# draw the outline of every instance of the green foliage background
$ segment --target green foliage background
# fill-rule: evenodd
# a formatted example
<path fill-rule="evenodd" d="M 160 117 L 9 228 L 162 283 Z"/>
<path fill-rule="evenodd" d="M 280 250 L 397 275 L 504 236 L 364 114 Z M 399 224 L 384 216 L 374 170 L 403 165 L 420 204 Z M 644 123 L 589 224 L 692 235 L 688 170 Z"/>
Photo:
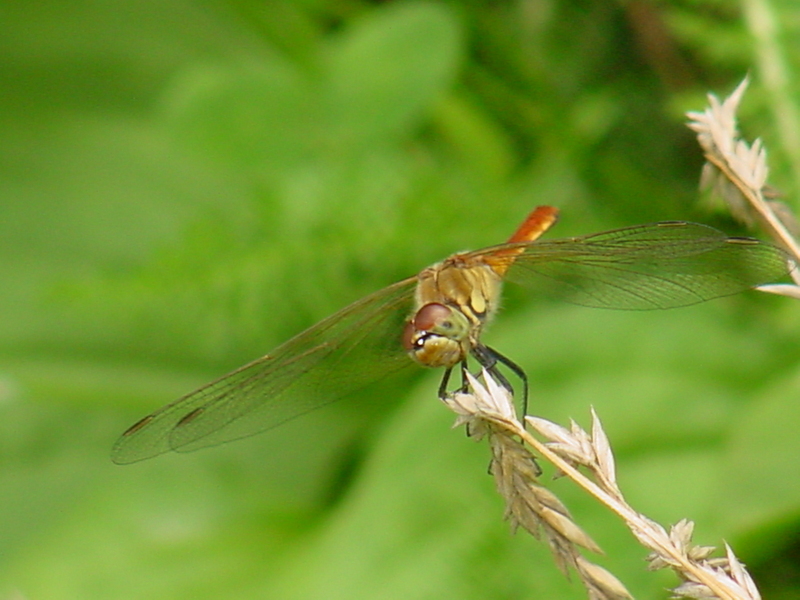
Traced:
<path fill-rule="evenodd" d="M 121 469 L 107 455 L 116 436 L 140 416 L 260 354 L 344 305 L 451 253 L 502 241 L 536 203 L 561 208 L 560 237 L 665 218 L 703 220 L 736 232 L 724 216 L 702 212 L 696 189 L 702 159 L 681 113 L 703 108 L 707 90 L 727 95 L 747 71 L 755 79 L 740 115 L 747 135 L 766 139 L 775 184 L 790 203 L 797 197 L 800 148 L 791 125 L 797 121 L 800 11 L 793 0 L 702 0 L 614 2 L 610 0 L 419 2 L 205 0 L 0 3 L 0 599 L 360 598 L 583 598 L 584 591 L 557 572 L 543 544 L 508 532 L 487 468 L 487 448 L 448 428 L 453 418 L 435 399 L 437 374 L 420 371 L 415 379 L 322 410 L 256 438 L 190 455 L 171 455 Z M 590 404 L 598 410 L 614 443 L 622 486 L 637 509 L 667 525 L 685 517 L 696 520 L 698 543 L 730 542 L 771 599 L 800 596 L 800 384 L 797 307 L 791 301 L 748 294 L 685 310 L 635 314 L 592 311 L 512 292 L 489 341 L 526 368 L 532 382 L 532 411 L 551 419 L 587 423 Z M 608 555 L 600 560 L 640 598 L 665 598 L 674 577 L 644 571 L 641 549 L 617 519 L 560 479 L 552 486 Z"/>

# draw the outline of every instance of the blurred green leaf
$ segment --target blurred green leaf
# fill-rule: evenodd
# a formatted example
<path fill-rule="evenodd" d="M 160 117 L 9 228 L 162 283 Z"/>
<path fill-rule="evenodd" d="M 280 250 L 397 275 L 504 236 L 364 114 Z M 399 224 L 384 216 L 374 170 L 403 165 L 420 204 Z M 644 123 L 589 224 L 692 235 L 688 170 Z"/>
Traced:
<path fill-rule="evenodd" d="M 419 385 L 396 384 L 297 420 L 262 436 L 197 454 L 167 456 L 122 470 L 107 455 L 116 435 L 142 415 L 271 348 L 341 307 L 456 251 L 500 242 L 535 204 L 557 204 L 563 215 L 554 236 L 570 236 L 650 220 L 693 217 L 701 157 L 675 106 L 699 109 L 706 91 L 724 94 L 749 70 L 755 79 L 742 113 L 742 126 L 766 140 L 776 187 L 795 187 L 779 102 L 760 81 L 762 48 L 736 7 L 713 0 L 686 3 L 476 2 L 184 2 L 180 0 L 102 4 L 79 1 L 0 5 L 0 478 L 0 598 L 458 598 L 586 597 L 556 570 L 545 546 L 523 535 L 509 536 L 487 467 L 486 448 L 449 429 L 451 417 L 434 398 L 438 374 L 419 372 Z M 784 301 L 762 303 L 737 298 L 683 311 L 643 314 L 610 313 L 552 305 L 510 289 L 505 307 L 486 339 L 526 368 L 532 382 L 531 410 L 565 423 L 570 416 L 586 424 L 590 404 L 598 410 L 616 450 L 623 489 L 641 510 L 666 522 L 693 517 L 701 543 L 743 540 L 737 551 L 766 578 L 772 565 L 782 565 L 771 597 L 792 597 L 793 533 L 797 526 L 796 451 L 796 309 Z M 642 569 L 643 550 L 608 512 L 560 479 L 551 484 L 608 554 L 603 562 L 641 598 L 663 598 L 672 578 Z M 790 82 L 800 59 L 791 3 L 766 3 L 781 30 L 775 42 Z M 790 84 L 779 101 L 795 105 L 798 93 Z"/>
<path fill-rule="evenodd" d="M 451 14 L 440 4 L 411 2 L 387 6 L 385 10 L 362 19 L 335 39 L 328 50 L 327 63 L 330 69 L 324 91 L 331 125 L 329 131 L 337 144 L 350 143 L 363 151 L 405 132 L 428 110 L 432 102 L 442 96 L 454 80 L 459 57 L 459 30 Z"/>
<path fill-rule="evenodd" d="M 738 532 L 752 534 L 760 527 L 768 527 L 796 518 L 800 501 L 800 466 L 793 457 L 800 456 L 800 438 L 796 433 L 800 410 L 797 400 L 798 378 L 795 372 L 776 380 L 748 403 L 736 416 L 720 469 L 720 498 L 735 497 L 736 503 L 725 504 L 724 517 L 736 527 Z"/>

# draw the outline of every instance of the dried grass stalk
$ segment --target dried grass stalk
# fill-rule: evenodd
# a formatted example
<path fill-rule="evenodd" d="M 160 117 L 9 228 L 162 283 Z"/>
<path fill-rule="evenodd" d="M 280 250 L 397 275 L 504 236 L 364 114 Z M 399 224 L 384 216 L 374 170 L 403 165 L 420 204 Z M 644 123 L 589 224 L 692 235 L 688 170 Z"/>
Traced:
<path fill-rule="evenodd" d="M 800 264 L 800 245 L 796 238 L 800 229 L 800 223 L 787 205 L 772 199 L 775 194 L 767 185 L 768 168 L 766 160 L 766 151 L 760 139 L 756 139 L 752 145 L 741 139 L 737 126 L 736 111 L 749 82 L 746 77 L 728 98 L 721 102 L 712 94 L 708 94 L 709 106 L 702 112 L 692 112 L 686 113 L 690 120 L 687 126 L 697 133 L 697 138 L 706 159 L 701 178 L 701 187 L 711 189 L 715 195 L 724 201 L 734 218 L 750 227 L 758 225 L 778 244 L 790 253 L 796 264 Z M 791 272 L 796 285 L 765 285 L 758 288 L 762 291 L 800 298 L 800 274 L 796 268 Z"/>
<path fill-rule="evenodd" d="M 540 441 L 529 433 L 516 416 L 511 394 L 483 371 L 483 384 L 469 374 L 470 393 L 457 392 L 445 399 L 445 403 L 459 415 L 455 425 L 466 425 L 469 435 L 478 439 L 487 439 L 492 451 L 491 472 L 506 503 L 505 516 L 515 530 L 522 528 L 538 539 L 547 541 L 559 568 L 566 573 L 571 569 L 578 574 L 591 600 L 615 600 L 633 598 L 623 584 L 606 570 L 585 558 L 580 552 L 581 548 L 600 554 L 600 548 L 574 521 L 563 503 L 539 481 L 541 472 L 535 456 L 542 457 L 622 518 L 639 542 L 651 551 L 648 560 L 650 569 L 672 568 L 684 582 L 673 590 L 675 597 L 729 600 L 758 600 L 760 596 L 749 575 L 726 545 L 726 557 L 710 558 L 715 547 L 691 545 L 693 523 L 683 519 L 668 531 L 627 504 L 616 482 L 615 462 L 609 441 L 593 409 L 591 434 L 572 421 L 569 429 L 540 418 L 526 417 L 527 424 L 546 441 Z M 591 478 L 579 472 L 579 467 L 589 472 Z"/>

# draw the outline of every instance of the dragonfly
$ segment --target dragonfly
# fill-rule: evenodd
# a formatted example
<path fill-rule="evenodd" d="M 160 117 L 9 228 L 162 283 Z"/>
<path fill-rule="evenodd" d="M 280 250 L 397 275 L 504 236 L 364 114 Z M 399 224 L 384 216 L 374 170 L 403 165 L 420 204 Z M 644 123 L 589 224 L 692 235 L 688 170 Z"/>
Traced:
<path fill-rule="evenodd" d="M 555 224 L 559 211 L 552 206 L 537 206 L 505 243 L 474 251 L 458 252 L 410 277 L 364 297 L 292 338 L 268 354 L 196 390 L 142 418 L 123 433 L 112 449 L 112 460 L 119 464 L 133 463 L 171 451 L 187 452 L 251 436 L 356 392 L 370 384 L 415 364 L 445 369 L 437 394 L 446 397 L 452 369 L 460 368 L 463 382 L 471 359 L 511 391 L 503 366 L 523 381 L 523 414 L 526 410 L 528 383 L 522 367 L 481 341 L 482 334 L 497 312 L 503 284 L 508 281 L 541 294 L 584 306 L 611 309 L 643 310 L 682 307 L 737 293 L 779 279 L 793 267 L 786 253 L 777 247 L 749 238 L 731 237 L 709 226 L 683 221 L 670 221 L 629 227 L 590 235 L 543 241 L 538 238 Z"/>

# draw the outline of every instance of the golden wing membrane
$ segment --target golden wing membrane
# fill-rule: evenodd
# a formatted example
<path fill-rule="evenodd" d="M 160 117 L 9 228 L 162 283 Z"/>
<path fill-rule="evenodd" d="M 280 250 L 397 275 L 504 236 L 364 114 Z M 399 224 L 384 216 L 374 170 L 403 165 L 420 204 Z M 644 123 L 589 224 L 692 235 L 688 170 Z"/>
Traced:
<path fill-rule="evenodd" d="M 684 222 L 665 222 L 625 228 L 593 235 L 549 241 L 539 241 L 514 245 L 525 248 L 520 254 L 506 259 L 509 263 L 506 280 L 530 288 L 543 295 L 590 307 L 612 309 L 642 310 L 681 307 L 737 293 L 756 286 L 775 281 L 786 275 L 790 269 L 788 255 L 777 247 L 749 238 L 732 238 L 713 228 L 700 224 Z M 496 260 L 491 257 L 508 244 L 479 251 L 490 264 Z"/>
<path fill-rule="evenodd" d="M 177 400 L 139 421 L 121 436 L 112 449 L 112 460 L 120 465 L 136 462 L 170 451 L 190 451 L 254 435 L 347 395 L 391 373 L 412 365 L 399 341 L 404 322 L 410 312 L 416 278 L 397 283 L 352 304 L 301 333 L 268 354 Z"/>

